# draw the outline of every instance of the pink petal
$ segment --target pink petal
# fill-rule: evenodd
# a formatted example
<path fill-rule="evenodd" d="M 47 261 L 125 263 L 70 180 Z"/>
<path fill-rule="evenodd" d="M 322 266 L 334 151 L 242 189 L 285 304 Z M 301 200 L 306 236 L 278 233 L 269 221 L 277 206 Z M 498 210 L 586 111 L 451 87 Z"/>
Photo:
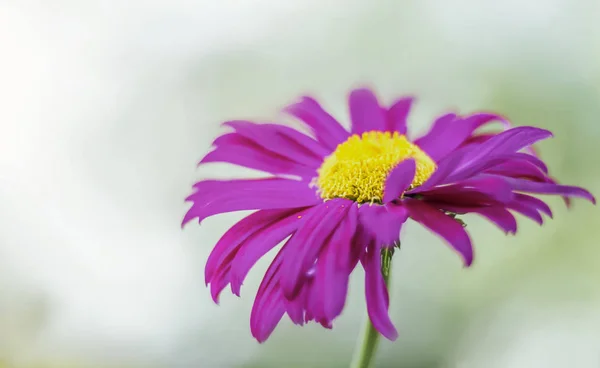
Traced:
<path fill-rule="evenodd" d="M 462 226 L 457 221 L 435 208 L 421 201 L 417 200 L 407 199 L 404 203 L 408 208 L 411 218 L 435 233 L 448 242 L 455 251 L 463 258 L 465 266 L 470 266 L 473 260 L 473 248 L 469 236 Z"/>
<path fill-rule="evenodd" d="M 234 225 L 222 236 L 213 249 L 209 256 L 205 269 L 205 276 L 206 284 L 210 282 L 216 270 L 233 260 L 241 245 L 247 238 L 275 222 L 297 211 L 283 210 L 276 210 L 260 210 L 244 218 Z"/>
<path fill-rule="evenodd" d="M 251 140 L 265 149 L 280 156 L 307 166 L 317 168 L 321 165 L 323 157 L 329 153 L 327 149 L 311 138 L 289 127 L 275 124 L 257 124 L 250 121 L 227 121 L 223 124 L 235 128 L 235 131 L 244 137 Z"/>
<path fill-rule="evenodd" d="M 515 234 L 517 230 L 517 223 L 515 217 L 502 205 L 480 207 L 476 207 L 455 205 L 449 205 L 444 203 L 434 202 L 426 202 L 436 208 L 443 209 L 443 210 L 459 214 L 474 213 L 478 214 L 486 218 L 506 233 L 510 233 Z"/>
<path fill-rule="evenodd" d="M 364 88 L 353 90 L 349 96 L 349 101 L 350 115 L 352 123 L 352 127 L 351 132 L 354 134 L 360 134 L 371 131 L 384 131 L 386 127 L 386 117 L 382 108 L 379 104 L 376 96 L 371 90 Z"/>
<path fill-rule="evenodd" d="M 528 195 L 517 193 L 515 196 L 515 201 L 517 201 L 527 205 L 532 208 L 535 208 L 536 210 L 545 214 L 552 219 L 553 215 L 550 207 L 545 202 L 538 198 Z"/>
<path fill-rule="evenodd" d="M 392 203 L 385 205 L 371 205 L 365 204 L 361 206 L 359 211 L 360 215 L 360 221 L 364 229 L 369 233 L 371 237 L 376 239 L 378 244 L 390 245 L 399 240 L 401 227 L 408 217 L 408 211 L 404 206 Z"/>
<path fill-rule="evenodd" d="M 387 119 L 386 130 L 392 132 L 397 132 L 402 135 L 407 135 L 407 120 L 414 98 L 412 97 L 405 97 L 394 102 L 387 111 Z"/>
<path fill-rule="evenodd" d="M 432 158 L 437 161 L 446 156 L 463 144 L 472 134 L 478 128 L 493 121 L 502 121 L 508 126 L 506 120 L 502 117 L 496 114 L 486 113 L 479 113 L 464 117 L 459 117 L 454 114 L 449 114 L 439 117 L 434 123 L 430 131 L 424 136 L 414 142 L 423 149 Z"/>
<path fill-rule="evenodd" d="M 460 149 L 467 152 L 457 170 L 451 177 L 459 177 L 464 178 L 469 176 L 463 172 L 473 171 L 472 175 L 478 171 L 472 167 L 484 166 L 488 161 L 511 154 L 515 154 L 520 150 L 533 144 L 538 141 L 551 137 L 552 133 L 546 130 L 532 127 L 518 127 L 503 132 L 491 138 L 475 148 L 464 147 Z"/>
<path fill-rule="evenodd" d="M 465 206 L 474 206 L 487 204 L 508 203 L 514 199 L 514 195 L 511 185 L 507 183 L 503 177 L 495 176 L 486 176 L 460 182 L 456 184 L 447 185 L 434 188 L 426 191 L 418 192 L 425 200 Z"/>
<path fill-rule="evenodd" d="M 208 153 L 199 163 L 199 165 L 217 162 L 229 163 L 273 174 L 280 174 L 311 178 L 316 175 L 316 167 L 312 166 L 307 166 L 272 152 L 250 140 L 236 133 L 229 133 L 217 138 L 213 144 L 216 146 L 214 150 Z"/>
<path fill-rule="evenodd" d="M 281 281 L 281 285 L 285 296 L 288 300 L 293 300 L 297 295 L 305 279 L 305 275 L 314 264 L 321 250 L 327 243 L 329 236 L 335 231 L 341 220 L 345 217 L 353 202 L 343 199 L 333 199 L 315 207 L 302 218 L 304 220 L 299 228 L 287 243 L 286 248 L 286 253 L 283 263 L 283 273 Z"/>
<path fill-rule="evenodd" d="M 574 186 L 561 185 L 552 183 L 546 183 L 534 182 L 522 179 L 506 178 L 504 179 L 512 186 L 513 190 L 541 194 L 555 194 L 570 197 L 578 197 L 583 198 L 595 204 L 596 202 L 595 197 L 588 191 L 582 188 Z"/>
<path fill-rule="evenodd" d="M 265 341 L 271 334 L 285 313 L 285 307 L 279 284 L 279 278 L 282 256 L 284 249 L 283 247 L 273 261 L 267 271 L 259 287 L 251 312 L 250 323 L 252 335 L 261 343 Z"/>
<path fill-rule="evenodd" d="M 401 162 L 391 170 L 385 182 L 383 200 L 384 205 L 392 200 L 400 198 L 402 194 L 411 184 L 414 178 L 416 170 L 416 164 L 414 159 L 408 159 Z"/>
<path fill-rule="evenodd" d="M 238 296 L 240 295 L 240 289 L 246 276 L 250 270 L 259 259 L 285 239 L 297 229 L 306 210 L 287 213 L 287 217 L 282 216 L 279 220 L 271 223 L 254 233 L 243 241 L 235 255 L 235 257 L 232 261 L 231 270 L 231 288 L 233 293 Z"/>
<path fill-rule="evenodd" d="M 315 277 L 313 281 L 312 289 L 317 292 L 311 294 L 318 306 L 313 311 L 314 316 L 325 321 L 331 321 L 340 315 L 345 304 L 348 286 L 349 275 L 352 270 L 350 267 L 350 249 L 357 226 L 357 222 L 358 207 L 353 205 L 350 209 L 338 228 L 332 235 L 331 239 L 317 260 Z"/>
<path fill-rule="evenodd" d="M 182 225 L 197 217 L 199 222 L 206 218 L 218 214 L 236 211 L 260 209 L 281 209 L 306 207 L 315 205 L 321 202 L 314 190 L 310 188 L 309 182 L 279 178 L 269 178 L 265 179 L 229 180 L 206 180 L 194 184 L 195 192 L 185 199 L 193 202 L 192 206 L 185 215 Z"/>
<path fill-rule="evenodd" d="M 311 128 L 319 142 L 329 149 L 331 153 L 337 146 L 348 138 L 349 134 L 336 120 L 321 107 L 317 101 L 309 97 L 303 97 L 301 101 L 285 108 L 286 112 L 294 116 L 304 122 L 307 126 Z"/>
<path fill-rule="evenodd" d="M 367 305 L 367 309 L 370 320 L 376 330 L 389 340 L 393 341 L 397 339 L 398 333 L 391 320 L 388 313 L 389 301 L 388 289 L 383 278 L 381 266 L 381 247 L 371 246 L 363 259 L 363 266 L 365 270 L 365 292 Z"/>

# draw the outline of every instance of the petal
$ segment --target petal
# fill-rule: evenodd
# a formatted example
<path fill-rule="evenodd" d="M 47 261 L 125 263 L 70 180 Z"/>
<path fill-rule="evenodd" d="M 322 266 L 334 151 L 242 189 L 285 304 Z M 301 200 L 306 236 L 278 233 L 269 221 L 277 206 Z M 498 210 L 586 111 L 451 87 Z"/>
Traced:
<path fill-rule="evenodd" d="M 225 266 L 233 260 L 240 246 L 247 238 L 256 233 L 280 219 L 284 218 L 297 211 L 283 210 L 260 210 L 244 218 L 231 227 L 220 239 L 215 246 L 209 256 L 207 262 L 205 269 L 205 278 L 207 285 L 211 280 L 216 270 Z"/>
<path fill-rule="evenodd" d="M 306 285 L 303 289 L 295 299 L 290 301 L 284 298 L 285 308 L 286 306 L 286 311 L 290 319 L 294 324 L 302 326 L 306 322 L 305 317 L 305 312 L 306 296 L 308 287 Z"/>
<path fill-rule="evenodd" d="M 461 163 L 453 169 L 452 173 L 442 180 L 438 180 L 437 184 L 454 182 L 468 178 L 509 160 L 521 160 L 530 161 L 531 155 L 526 155 L 516 152 L 539 140 L 547 138 L 551 136 L 550 132 L 546 130 L 530 127 L 521 127 L 510 129 L 491 138 L 480 145 L 474 146 L 465 146 L 455 151 L 450 156 L 455 162 L 456 158 L 453 156 L 461 156 Z"/>
<path fill-rule="evenodd" d="M 438 117 L 434 122 L 432 127 L 428 133 L 424 136 L 415 140 L 414 143 L 426 152 L 434 161 L 438 161 L 454 148 L 458 146 L 462 141 L 457 144 L 454 143 L 461 137 L 464 136 L 463 141 L 468 135 L 465 124 L 461 125 L 456 123 L 460 118 L 456 114 L 450 113 Z"/>
<path fill-rule="evenodd" d="M 485 133 L 481 134 L 474 134 L 470 136 L 463 142 L 461 146 L 470 145 L 478 145 L 488 140 L 498 134 L 499 133 Z"/>
<path fill-rule="evenodd" d="M 251 140 L 265 149 L 288 159 L 310 167 L 318 168 L 322 161 L 323 157 L 329 153 L 327 149 L 311 138 L 289 127 L 275 124 L 257 124 L 250 121 L 226 121 L 224 125 L 231 127 L 238 133 L 244 137 Z"/>
<path fill-rule="evenodd" d="M 550 207 L 542 200 L 532 196 L 518 193 L 515 196 L 515 201 L 517 201 L 527 205 L 532 208 L 535 208 L 536 210 L 545 214 L 552 219 L 553 215 Z"/>
<path fill-rule="evenodd" d="M 507 205 L 508 208 L 513 210 L 531 219 L 541 225 L 543 224 L 543 219 L 541 215 L 537 209 L 529 206 L 521 202 L 516 202 L 516 201 Z"/>
<path fill-rule="evenodd" d="M 419 192 L 417 193 L 427 201 L 441 202 L 464 206 L 474 206 L 489 205 L 499 203 L 507 203 L 513 200 L 514 196 L 511 185 L 506 182 L 503 177 L 497 176 L 487 176 L 478 178 L 467 180 L 454 184 L 437 187 L 426 191 Z"/>
<path fill-rule="evenodd" d="M 473 260 L 473 248 L 468 234 L 461 225 L 455 220 L 442 212 L 419 200 L 407 199 L 404 203 L 408 208 L 411 218 L 435 233 L 448 242 L 455 251 L 463 258 L 465 266 L 470 266 Z"/>
<path fill-rule="evenodd" d="M 279 221 L 276 221 L 255 232 L 243 242 L 236 253 L 231 266 L 231 288 L 233 293 L 238 296 L 240 295 L 240 289 L 246 276 L 250 270 L 259 259 L 289 236 L 297 229 L 306 210 L 289 213 L 288 211 L 287 217 L 281 217 Z"/>
<path fill-rule="evenodd" d="M 348 287 L 348 281 L 351 270 L 350 249 L 357 226 L 358 207 L 354 204 L 350 209 L 338 228 L 332 235 L 331 239 L 317 261 L 316 268 L 316 272 L 312 288 L 317 293 L 315 301 L 319 304 L 318 310 L 313 310 L 314 316 L 325 321 L 331 321 L 340 315 L 345 304 Z M 313 292 L 311 297 L 315 298 L 315 292 Z"/>
<path fill-rule="evenodd" d="M 410 186 L 414 178 L 416 170 L 416 164 L 414 159 L 408 159 L 401 162 L 391 170 L 385 182 L 383 200 L 384 204 L 388 203 L 393 200 L 401 197 L 402 193 Z"/>
<path fill-rule="evenodd" d="M 498 133 L 486 133 L 482 134 L 476 134 L 469 137 L 465 140 L 461 146 L 470 145 L 477 145 L 482 143 L 497 135 Z M 527 154 L 537 158 L 538 154 L 533 146 L 528 147 L 524 148 L 524 154 Z M 505 125 L 505 130 L 510 129 L 510 124 Z M 543 171 L 547 172 L 547 168 Z"/>
<path fill-rule="evenodd" d="M 321 202 L 314 190 L 310 188 L 308 182 L 278 178 L 269 178 L 265 179 L 231 180 L 206 180 L 194 184 L 195 192 L 185 200 L 194 202 L 192 206 L 186 214 L 183 221 L 183 225 L 195 218 L 200 222 L 206 218 L 217 214 L 236 211 L 259 209 L 278 209 L 308 207 Z"/>
<path fill-rule="evenodd" d="M 274 174 L 292 175 L 296 176 L 312 178 L 316 173 L 316 169 L 291 160 L 269 151 L 252 141 L 236 133 L 231 133 L 218 137 L 213 144 L 216 146 L 214 150 L 208 153 L 199 163 L 199 165 L 208 163 L 219 162 L 229 163 Z"/>
<path fill-rule="evenodd" d="M 433 202 L 426 202 L 434 207 L 450 212 L 459 214 L 474 213 L 478 214 L 486 218 L 497 226 L 506 233 L 516 233 L 517 229 L 517 223 L 515 217 L 503 205 L 499 206 L 472 207 L 468 206 L 450 205 L 445 203 Z"/>
<path fill-rule="evenodd" d="M 487 173 L 516 178 L 522 178 L 536 181 L 545 182 L 549 179 L 540 168 L 530 162 L 518 160 L 511 160 L 513 161 L 508 161 L 495 166 L 485 171 Z"/>
<path fill-rule="evenodd" d="M 473 129 L 469 137 L 472 133 L 472 132 L 483 126 L 496 121 L 500 122 L 505 130 L 510 129 L 511 125 L 509 121 L 504 117 L 500 115 L 494 113 L 484 112 L 479 112 L 467 116 L 462 119 Z"/>
<path fill-rule="evenodd" d="M 478 213 L 486 218 L 496 225 L 507 234 L 510 233 L 515 234 L 517 231 L 517 223 L 515 217 L 505 208 L 501 206 L 494 206 L 492 207 L 484 207 L 476 209 L 474 212 Z"/>
<path fill-rule="evenodd" d="M 301 101 L 285 108 L 284 111 L 301 120 L 312 130 L 317 140 L 332 152 L 337 146 L 348 138 L 349 134 L 336 120 L 321 107 L 317 101 L 309 97 L 303 97 Z"/>
<path fill-rule="evenodd" d="M 397 132 L 402 135 L 407 135 L 407 120 L 411 107 L 413 103 L 414 99 L 413 97 L 405 97 L 394 102 L 387 111 L 386 115 L 387 127 L 387 131 L 393 132 Z"/>
<path fill-rule="evenodd" d="M 222 291 L 227 285 L 229 283 L 230 273 L 230 265 L 225 265 L 225 266 L 218 268 L 216 272 L 212 277 L 210 283 L 210 288 L 211 298 L 213 299 L 214 303 L 219 304 L 219 296 Z"/>
<path fill-rule="evenodd" d="M 457 169 L 450 175 L 443 180 L 446 182 L 454 182 L 470 178 L 479 174 L 485 173 L 499 165 L 509 162 L 515 162 L 519 161 L 524 162 L 531 162 L 530 158 L 533 156 L 519 153 L 511 153 L 509 154 L 491 154 L 490 156 L 473 161 Z"/>
<path fill-rule="evenodd" d="M 333 327 L 332 323 L 330 321 L 326 321 L 322 320 L 318 322 L 322 325 L 321 326 L 327 329 L 332 329 Z"/>
<path fill-rule="evenodd" d="M 331 153 L 329 149 L 313 138 L 306 135 L 292 128 L 278 124 L 264 124 L 269 127 L 276 130 L 276 134 L 280 135 L 287 140 L 295 142 L 295 146 L 299 149 L 304 151 L 308 155 L 314 156 L 319 159 L 318 165 L 320 165 L 323 158 Z"/>
<path fill-rule="evenodd" d="M 260 343 L 265 342 L 270 336 L 282 318 L 285 313 L 285 307 L 279 286 L 274 289 L 265 297 L 269 300 L 262 305 L 262 310 L 253 311 L 255 316 L 254 320 L 251 324 L 251 332 L 254 338 Z"/>
<path fill-rule="evenodd" d="M 562 196 L 562 198 L 567 208 L 571 208 L 572 200 L 567 196 Z M 548 179 L 549 179 L 548 182 L 554 184 L 558 184 L 558 181 L 552 177 L 549 176 Z"/>
<path fill-rule="evenodd" d="M 550 208 L 546 203 L 539 199 L 528 195 L 517 193 L 513 202 L 508 205 L 508 209 L 509 208 L 528 217 L 536 222 L 541 225 L 543 224 L 543 219 L 540 213 L 544 213 L 552 219 L 552 212 Z"/>
<path fill-rule="evenodd" d="M 504 118 L 496 114 L 486 113 L 477 113 L 472 115 L 464 117 L 459 117 L 454 114 L 443 115 L 435 121 L 431 130 L 424 136 L 416 140 L 415 143 L 426 151 L 431 158 L 438 161 L 453 151 L 464 143 L 472 134 L 477 129 L 482 126 L 494 121 L 501 121 L 507 128 L 511 125 Z"/>
<path fill-rule="evenodd" d="M 365 204 L 360 207 L 359 212 L 359 219 L 365 230 L 376 240 L 378 244 L 390 245 L 399 240 L 401 227 L 408 217 L 408 210 L 403 206 L 391 203 L 383 206 L 379 205 L 371 205 Z"/>
<path fill-rule="evenodd" d="M 574 186 L 561 185 L 552 183 L 546 183 L 534 182 L 522 179 L 506 178 L 504 179 L 512 186 L 513 190 L 541 194 L 554 194 L 569 197 L 578 197 L 583 198 L 595 204 L 596 202 L 595 197 L 588 191 L 582 188 Z"/>
<path fill-rule="evenodd" d="M 387 287 L 383 278 L 381 266 L 381 247 L 371 246 L 363 259 L 363 266 L 365 270 L 365 290 L 367 309 L 370 320 L 376 330 L 383 336 L 392 341 L 397 340 L 398 333 L 391 320 L 388 313 L 389 303 L 389 296 Z"/>
<path fill-rule="evenodd" d="M 359 209 L 359 223 L 354 237 L 352 241 L 352 245 L 350 249 L 350 253 L 349 258 L 350 261 L 349 268 L 353 269 L 366 251 L 367 247 L 373 240 L 373 236 L 365 229 L 365 225 L 361 221 L 361 213 L 360 209 L 364 206 L 360 206 Z"/>
<path fill-rule="evenodd" d="M 317 206 L 304 216 L 301 226 L 290 239 L 286 246 L 286 253 L 282 266 L 284 271 L 282 276 L 281 283 L 282 289 L 285 296 L 288 300 L 293 300 L 297 295 L 302 285 L 306 278 L 306 273 L 314 264 L 320 251 L 326 244 L 330 236 L 336 229 L 341 220 L 345 217 L 349 208 L 353 205 L 351 201 L 343 199 L 334 199 Z"/>
<path fill-rule="evenodd" d="M 503 132 L 489 139 L 474 149 L 469 150 L 463 159 L 463 161 L 457 170 L 458 172 L 465 171 L 475 166 L 504 155 L 513 154 L 524 148 L 529 146 L 538 141 L 551 137 L 552 133 L 546 130 L 532 127 L 524 126 L 511 129 Z"/>
<path fill-rule="evenodd" d="M 252 335 L 261 343 L 265 341 L 271 334 L 285 313 L 285 307 L 279 284 L 279 276 L 283 251 L 283 247 L 273 261 L 266 273 L 259 287 L 251 312 L 250 322 Z"/>
<path fill-rule="evenodd" d="M 386 128 L 386 116 L 375 95 L 371 90 L 364 88 L 353 90 L 349 96 L 349 105 L 352 128 L 351 130 L 352 134 L 361 134 L 370 131 L 384 131 Z"/>
<path fill-rule="evenodd" d="M 528 153 L 519 152 L 514 154 L 513 154 L 515 158 L 519 159 L 519 161 L 526 161 L 536 166 L 546 174 L 548 174 L 548 168 L 546 164 L 540 159 L 536 156 Z"/>
<path fill-rule="evenodd" d="M 442 160 L 438 163 L 438 167 L 431 176 L 430 178 L 425 181 L 422 185 L 410 190 L 406 193 L 418 193 L 427 190 L 445 182 L 447 178 L 455 172 L 461 163 L 466 153 L 464 150 L 457 150 L 452 154 Z"/>

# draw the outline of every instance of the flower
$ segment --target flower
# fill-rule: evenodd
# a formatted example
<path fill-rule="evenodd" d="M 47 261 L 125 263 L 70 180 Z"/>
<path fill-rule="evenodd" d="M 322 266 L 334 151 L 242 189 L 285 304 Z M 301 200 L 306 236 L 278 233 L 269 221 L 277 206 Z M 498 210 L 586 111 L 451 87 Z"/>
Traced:
<path fill-rule="evenodd" d="M 528 193 L 561 195 L 568 201 L 570 197 L 580 197 L 595 203 L 594 197 L 583 188 L 557 184 L 548 174 L 548 169 L 531 148 L 534 143 L 552 136 L 547 130 L 526 126 L 512 128 L 504 117 L 489 113 L 480 113 L 464 116 L 448 113 L 437 118 L 428 134 L 413 140 L 408 138 L 407 119 L 414 98 L 405 97 L 386 107 L 381 105 L 372 91 L 362 88 L 349 93 L 351 132 L 345 129 L 312 98 L 304 97 L 284 110 L 299 120 L 312 132 L 311 136 L 281 124 L 258 124 L 247 121 L 230 121 L 223 124 L 233 130 L 216 138 L 213 149 L 199 163 L 224 162 L 262 171 L 271 174 L 269 178 L 238 180 L 205 180 L 194 184 L 194 192 L 185 200 L 193 202 L 182 223 L 228 212 L 246 210 L 257 210 L 231 227 L 217 243 L 207 261 L 205 274 L 214 302 L 227 284 L 238 297 L 242 284 L 249 271 L 262 256 L 285 240 L 262 280 L 251 313 L 251 333 L 260 342 L 265 341 L 285 314 L 298 325 L 314 320 L 328 329 L 343 310 L 347 293 L 349 275 L 359 262 L 365 270 L 365 290 L 368 315 L 374 327 L 386 338 L 394 340 L 398 334 L 388 314 L 388 292 L 382 271 L 382 254 L 398 243 L 402 225 L 409 218 L 421 224 L 447 242 L 468 267 L 473 261 L 472 243 L 461 221 L 456 218 L 457 214 L 476 213 L 488 219 L 506 233 L 517 233 L 517 224 L 513 213 L 519 213 L 542 224 L 542 214 L 552 216 L 549 205 Z M 495 121 L 503 123 L 503 131 L 494 133 L 479 133 L 477 129 Z"/>

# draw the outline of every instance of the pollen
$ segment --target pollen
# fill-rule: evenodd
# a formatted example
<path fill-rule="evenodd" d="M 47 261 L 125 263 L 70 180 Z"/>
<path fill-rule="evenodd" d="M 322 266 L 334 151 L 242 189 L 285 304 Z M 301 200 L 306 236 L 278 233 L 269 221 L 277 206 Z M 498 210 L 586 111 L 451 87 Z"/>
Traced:
<path fill-rule="evenodd" d="M 338 145 L 334 152 L 325 159 L 318 171 L 318 176 L 315 183 L 322 199 L 345 198 L 360 203 L 381 203 L 386 179 L 392 169 L 399 163 L 409 158 L 414 158 L 416 165 L 416 172 L 410 188 L 416 187 L 422 184 L 433 174 L 437 167 L 434 161 L 417 146 L 408 141 L 406 137 L 397 133 L 373 131 L 357 135 L 352 135 L 344 142 Z"/>

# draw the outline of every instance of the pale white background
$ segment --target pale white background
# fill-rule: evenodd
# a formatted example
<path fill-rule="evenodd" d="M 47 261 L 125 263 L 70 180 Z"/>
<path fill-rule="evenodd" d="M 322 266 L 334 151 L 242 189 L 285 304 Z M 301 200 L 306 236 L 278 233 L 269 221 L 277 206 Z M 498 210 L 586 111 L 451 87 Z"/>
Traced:
<path fill-rule="evenodd" d="M 568 183 L 600 189 L 597 156 L 600 71 L 600 3 L 591 0 L 493 1 L 290 1 L 258 0 L 184 1 L 42 1 L 2 0 L 0 4 L 0 366 L 15 367 L 149 366 L 154 367 L 318 366 L 346 366 L 361 324 L 363 310 L 361 273 L 357 270 L 346 310 L 332 332 L 313 326 L 299 329 L 284 321 L 268 343 L 258 346 L 249 333 L 249 314 L 253 296 L 268 259 L 263 260 L 247 281 L 241 299 L 224 294 L 220 306 L 213 305 L 203 280 L 203 265 L 213 244 L 239 214 L 226 215 L 180 230 L 180 219 L 187 208 L 183 200 L 195 179 L 210 176 L 228 177 L 238 172 L 217 165 L 196 170 L 195 165 L 219 130 L 219 121 L 236 118 L 277 119 L 279 109 L 300 94 L 314 93 L 343 120 L 345 93 L 351 87 L 365 82 L 377 88 L 386 101 L 401 93 L 416 93 L 421 97 L 410 123 L 421 133 L 433 115 L 452 108 L 467 112 L 479 109 L 506 108 L 516 116 L 519 124 L 535 124 L 555 130 L 558 137 L 542 146 L 551 168 Z M 380 366 L 456 367 L 600 367 L 600 321 L 597 210 L 580 201 L 570 213 L 555 199 L 556 218 L 541 229 L 522 220 L 520 236 L 505 238 L 493 227 L 473 217 L 468 225 L 479 250 L 474 268 L 466 271 L 440 241 L 414 225 L 403 232 L 403 249 L 395 262 L 392 314 L 403 336 L 394 344 L 382 343 Z"/>

